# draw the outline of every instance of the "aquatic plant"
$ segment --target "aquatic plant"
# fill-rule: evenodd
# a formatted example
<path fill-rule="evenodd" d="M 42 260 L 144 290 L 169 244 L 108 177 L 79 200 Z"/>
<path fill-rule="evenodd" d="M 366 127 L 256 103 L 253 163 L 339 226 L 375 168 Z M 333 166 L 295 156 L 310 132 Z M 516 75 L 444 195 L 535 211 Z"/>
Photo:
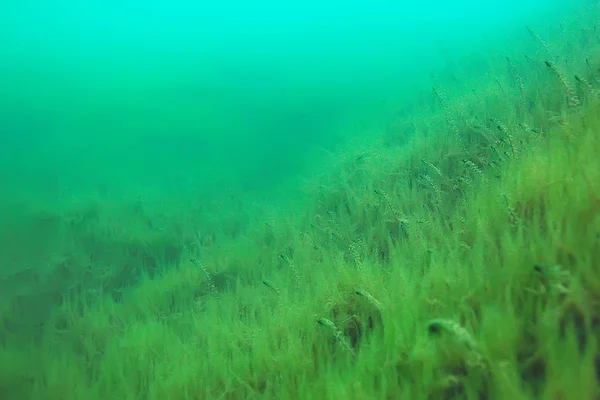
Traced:
<path fill-rule="evenodd" d="M 578 43 L 551 43 L 529 28 L 534 43 L 542 48 L 543 56 L 503 57 L 499 68 L 456 87 L 436 87 L 423 106 L 401 123 L 399 147 L 377 141 L 341 152 L 337 163 L 308 185 L 302 208 L 269 209 L 229 197 L 240 218 L 194 202 L 158 206 L 91 201 L 88 207 L 65 202 L 63 209 L 39 206 L 14 224 L 0 227 L 14 236 L 2 244 L 7 255 L 9 243 L 32 249 L 26 267 L 3 273 L 0 309 L 0 397 L 7 399 L 242 399 L 260 398 L 380 399 L 490 399 L 596 399 L 600 391 L 600 188 L 599 91 L 600 61 L 554 56 L 577 54 L 577 47 L 600 54 L 593 35 Z M 34 242 L 50 236 L 56 239 L 50 251 Z"/>

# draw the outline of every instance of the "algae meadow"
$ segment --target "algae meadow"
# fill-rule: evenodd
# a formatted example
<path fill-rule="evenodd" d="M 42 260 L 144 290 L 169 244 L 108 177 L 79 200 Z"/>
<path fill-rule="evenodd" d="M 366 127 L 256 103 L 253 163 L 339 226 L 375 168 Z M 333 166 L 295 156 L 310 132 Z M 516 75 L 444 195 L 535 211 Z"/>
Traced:
<path fill-rule="evenodd" d="M 301 193 L 286 206 L 277 207 L 233 193 L 214 201 L 200 201 L 192 195 L 157 201 L 141 198 L 111 198 L 105 195 L 65 196 L 50 203 L 33 198 L 13 204 L 5 191 L 1 226 L 0 395 L 3 399 L 427 399 L 600 399 L 600 32 L 598 3 L 592 2 L 581 16 L 563 21 L 555 35 L 523 26 L 531 52 L 514 51 L 490 57 L 485 73 L 461 78 L 452 83 L 438 80 L 385 130 L 353 141 L 331 153 L 318 172 L 302 182 Z"/>

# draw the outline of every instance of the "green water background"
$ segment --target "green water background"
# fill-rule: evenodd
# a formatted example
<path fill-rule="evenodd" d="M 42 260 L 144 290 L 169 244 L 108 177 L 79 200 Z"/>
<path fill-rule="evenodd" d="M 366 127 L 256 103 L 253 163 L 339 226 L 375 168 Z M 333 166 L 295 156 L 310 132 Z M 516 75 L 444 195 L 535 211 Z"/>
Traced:
<path fill-rule="evenodd" d="M 0 179 L 3 201 L 26 198 L 48 199 L 90 192 L 121 196 L 130 192 L 136 195 L 179 196 L 192 192 L 208 197 L 231 193 L 257 193 L 272 200 L 276 188 L 288 185 L 299 176 L 310 176 L 324 168 L 323 157 L 353 139 L 384 133 L 398 117 L 414 111 L 422 99 L 430 95 L 434 81 L 446 87 L 461 87 L 461 78 L 486 73 L 490 55 L 517 49 L 527 39 L 526 24 L 552 33 L 552 23 L 585 1 L 479 1 L 350 2 L 245 2 L 125 1 L 83 2 L 71 1 L 24 1 L 2 6 L 0 21 L 0 80 Z"/>

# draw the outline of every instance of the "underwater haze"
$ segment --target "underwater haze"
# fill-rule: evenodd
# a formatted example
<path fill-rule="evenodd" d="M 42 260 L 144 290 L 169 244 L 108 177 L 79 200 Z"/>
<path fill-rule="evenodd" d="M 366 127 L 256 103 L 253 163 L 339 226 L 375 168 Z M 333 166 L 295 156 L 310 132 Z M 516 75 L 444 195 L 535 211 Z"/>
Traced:
<path fill-rule="evenodd" d="M 256 400 L 341 400 L 600 399 L 600 0 L 251 1 L 13 0 L 0 4 L 0 400 Z"/>
<path fill-rule="evenodd" d="M 273 188 L 299 174 L 319 170 L 318 157 L 343 145 L 349 138 L 383 130 L 404 109 L 410 110 L 420 92 L 430 92 L 433 74 L 442 78 L 452 60 L 467 59 L 465 76 L 483 70 L 486 56 L 506 46 L 507 39 L 523 37 L 523 25 L 545 23 L 561 15 L 572 2 L 532 1 L 428 1 L 325 2 L 175 1 L 22 1 L 3 4 L 0 19 L 1 128 L 0 173 L 7 190 L 17 193 L 22 190 L 53 194 L 79 190 L 140 191 L 152 188 L 161 192 L 173 189 L 213 192 Z"/>

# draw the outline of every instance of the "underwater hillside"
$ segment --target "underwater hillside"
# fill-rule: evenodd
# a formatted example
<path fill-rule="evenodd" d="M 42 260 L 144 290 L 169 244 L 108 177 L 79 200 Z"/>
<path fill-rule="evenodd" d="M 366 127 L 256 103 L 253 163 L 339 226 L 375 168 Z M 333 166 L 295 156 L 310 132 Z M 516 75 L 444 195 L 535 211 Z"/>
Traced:
<path fill-rule="evenodd" d="M 390 6 L 389 12 L 329 10 L 315 17 L 314 32 L 292 30 L 306 22 L 301 11 L 287 13 L 276 28 L 286 37 L 267 42 L 266 16 L 250 34 L 208 27 L 195 37 L 195 18 L 183 16 L 168 29 L 148 22 L 171 16 L 166 5 L 149 11 L 123 1 L 122 5 L 144 13 L 129 32 L 127 12 L 111 14 L 110 7 L 84 11 L 42 7 L 32 16 L 27 1 L 5 9 L 14 25 L 1 24 L 4 41 L 0 114 L 0 400 L 383 399 L 497 399 L 600 400 L 600 5 L 599 1 L 547 2 L 494 2 L 489 8 L 465 0 L 460 7 L 428 1 L 398 28 Z M 221 40 L 189 53 L 190 44 L 213 36 Z M 434 5 L 441 9 L 416 23 L 417 14 Z M 167 30 L 187 42 L 160 42 Z M 241 11 L 230 18 L 236 27 L 248 23 Z M 482 20 L 472 20 L 467 7 L 479 8 Z M 351 26 L 325 18 L 335 11 Z M 98 24 L 98 18 L 114 18 L 114 25 Z M 25 16 L 36 32 L 18 23 Z M 89 36 L 69 36 L 75 27 Z"/>

